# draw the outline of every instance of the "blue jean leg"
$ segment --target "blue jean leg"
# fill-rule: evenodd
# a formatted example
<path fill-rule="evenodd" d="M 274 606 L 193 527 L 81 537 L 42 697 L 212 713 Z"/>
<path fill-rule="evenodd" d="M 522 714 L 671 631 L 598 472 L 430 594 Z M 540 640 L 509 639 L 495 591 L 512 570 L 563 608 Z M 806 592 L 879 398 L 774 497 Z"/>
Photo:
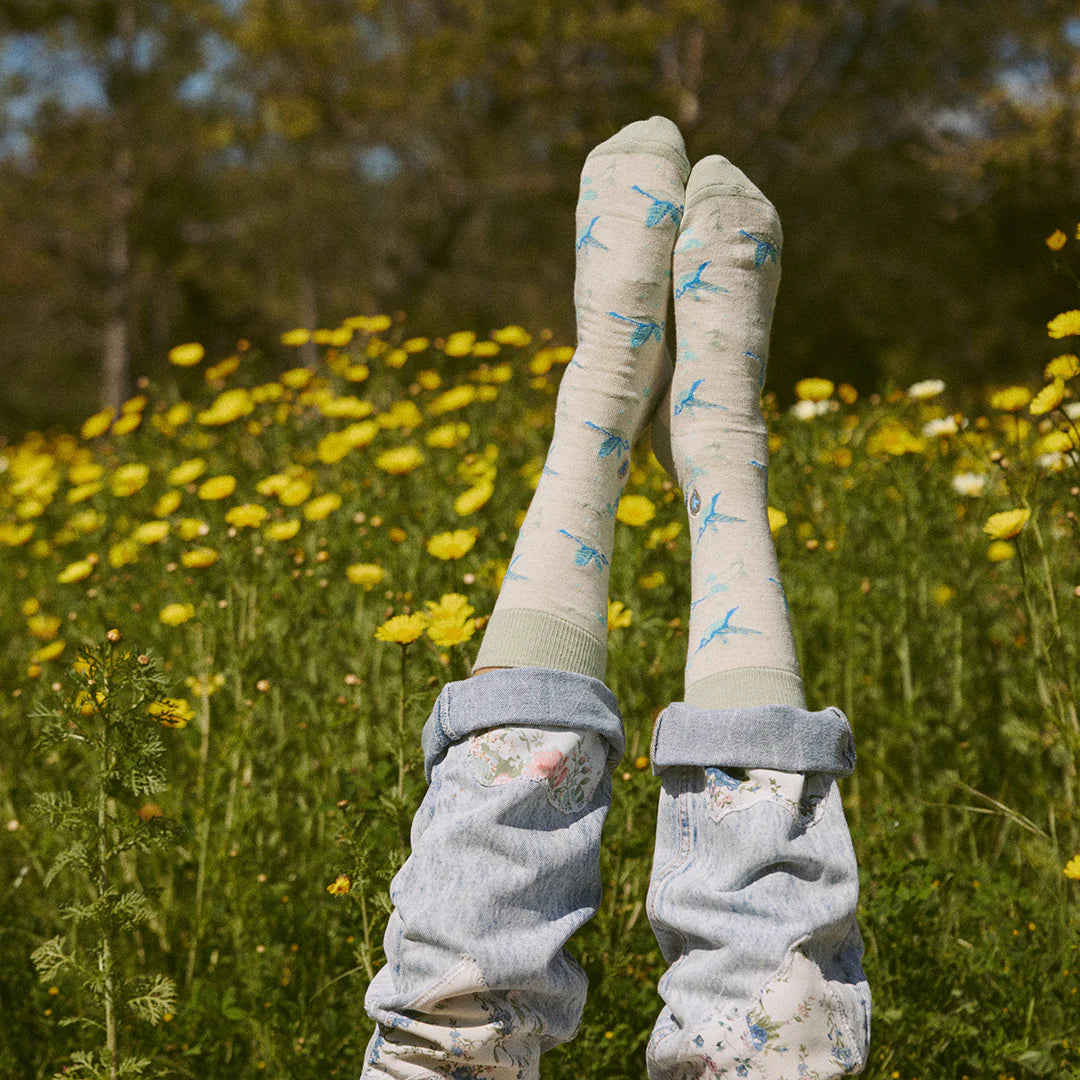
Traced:
<path fill-rule="evenodd" d="M 786 705 L 710 711 L 678 702 L 658 717 L 652 748 L 653 771 L 663 777 L 648 914 L 669 968 L 659 984 L 664 1006 L 647 1049 L 650 1080 L 702 1080 L 719 1076 L 748 1080 L 824 1080 L 862 1071 L 869 1047 L 870 993 L 861 967 L 862 943 L 855 919 L 858 885 L 856 861 L 835 780 L 854 769 L 854 745 L 846 718 L 836 708 L 814 713 Z"/>
<path fill-rule="evenodd" d="M 624 750 L 622 722 L 613 696 L 603 683 L 587 676 L 532 667 L 488 672 L 443 688 L 423 731 L 428 791 L 413 821 L 411 855 L 391 884 L 392 912 L 384 940 L 387 962 L 369 986 L 364 1007 L 378 1025 L 366 1052 L 362 1080 L 537 1080 L 539 1054 L 573 1037 L 579 1025 L 586 993 L 586 975 L 563 947 L 573 932 L 595 913 L 601 894 L 599 862 L 601 828 L 610 804 L 612 771 Z"/>

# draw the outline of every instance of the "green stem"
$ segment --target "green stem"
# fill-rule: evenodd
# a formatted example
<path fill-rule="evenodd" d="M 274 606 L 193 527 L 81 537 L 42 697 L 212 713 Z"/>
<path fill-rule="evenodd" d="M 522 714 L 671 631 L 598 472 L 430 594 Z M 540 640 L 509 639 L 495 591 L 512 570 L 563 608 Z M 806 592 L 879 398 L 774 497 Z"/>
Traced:
<path fill-rule="evenodd" d="M 104 896 L 108 888 L 107 864 L 110 829 L 109 801 L 107 791 L 113 770 L 109 705 L 109 682 L 107 673 L 112 662 L 113 647 L 110 642 L 108 661 L 102 667 L 102 694 L 104 705 L 102 716 L 103 731 L 97 806 L 98 900 Z M 113 959 L 108 923 L 102 919 L 99 964 L 102 977 L 102 990 L 105 1018 L 106 1048 L 110 1080 L 116 1080 L 118 1073 L 117 1046 L 117 1020 L 114 1006 Z"/>
<path fill-rule="evenodd" d="M 210 822 L 210 814 L 206 796 L 210 733 L 209 689 L 211 673 L 207 665 L 203 664 L 200 680 L 201 699 L 200 720 L 201 735 L 200 752 L 196 786 L 196 806 L 200 815 L 198 834 L 199 845 L 192 935 L 185 975 L 185 985 L 191 987 L 203 923 L 203 907 L 206 879 Z M 196 656 L 203 657 L 204 644 L 201 624 L 196 624 Z"/>
<path fill-rule="evenodd" d="M 406 653 L 408 646 L 404 643 L 401 647 L 400 660 L 400 683 L 399 704 L 397 722 L 397 747 L 398 777 L 397 794 L 399 803 L 403 802 L 404 796 L 405 754 L 405 716 L 406 686 Z"/>

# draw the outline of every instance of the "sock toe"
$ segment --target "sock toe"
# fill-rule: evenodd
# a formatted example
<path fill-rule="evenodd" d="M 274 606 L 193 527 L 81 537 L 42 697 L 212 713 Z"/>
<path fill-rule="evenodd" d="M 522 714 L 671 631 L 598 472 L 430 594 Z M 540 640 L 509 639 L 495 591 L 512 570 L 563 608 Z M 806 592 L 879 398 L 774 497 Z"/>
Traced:
<path fill-rule="evenodd" d="M 715 195 L 734 195 L 754 199 L 771 204 L 764 194 L 756 187 L 742 171 L 721 155 L 710 155 L 698 161 L 690 172 L 686 188 L 686 205 L 687 211 L 696 202 Z"/>
<path fill-rule="evenodd" d="M 626 125 L 615 134 L 592 150 L 589 157 L 613 153 L 653 153 L 667 158 L 676 166 L 684 184 L 691 172 L 682 135 L 677 126 L 664 116 L 654 116 L 647 120 L 636 121 Z"/>

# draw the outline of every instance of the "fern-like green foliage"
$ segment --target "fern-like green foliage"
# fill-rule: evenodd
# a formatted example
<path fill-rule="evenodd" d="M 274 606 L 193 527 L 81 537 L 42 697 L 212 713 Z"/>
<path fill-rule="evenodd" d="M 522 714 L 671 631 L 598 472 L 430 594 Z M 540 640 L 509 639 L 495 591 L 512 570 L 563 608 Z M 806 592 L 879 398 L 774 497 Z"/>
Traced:
<path fill-rule="evenodd" d="M 34 748 L 82 776 L 93 775 L 94 783 L 79 783 L 76 794 L 66 790 L 40 792 L 34 810 L 63 844 L 46 872 L 45 885 L 62 885 L 68 896 L 59 909 L 71 932 L 48 939 L 30 957 L 43 981 L 68 980 L 83 1000 L 81 1014 L 66 1021 L 79 1024 L 103 1045 L 74 1052 L 62 1076 L 90 1080 L 156 1076 L 152 1058 L 121 1051 L 118 1032 L 131 1030 L 130 1019 L 155 1025 L 176 1008 L 176 984 L 166 975 L 140 971 L 128 945 L 133 931 L 155 918 L 154 906 L 144 891 L 121 878 L 120 859 L 129 852 L 148 853 L 173 846 L 179 838 L 176 827 L 159 815 L 139 815 L 135 802 L 166 787 L 161 729 L 181 727 L 165 698 L 166 680 L 155 658 L 122 645 L 119 632 L 110 631 L 104 644 L 83 650 L 59 683 L 54 700 L 34 711 L 41 730 Z"/>

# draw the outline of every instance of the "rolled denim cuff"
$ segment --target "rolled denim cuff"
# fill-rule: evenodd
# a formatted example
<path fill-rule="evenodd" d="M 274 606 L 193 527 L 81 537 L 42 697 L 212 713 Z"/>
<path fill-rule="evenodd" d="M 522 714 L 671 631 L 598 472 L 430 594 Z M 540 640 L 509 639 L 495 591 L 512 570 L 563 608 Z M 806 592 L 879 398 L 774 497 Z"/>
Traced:
<path fill-rule="evenodd" d="M 599 733 L 608 743 L 608 768 L 612 770 L 625 751 L 625 741 L 622 720 L 615 697 L 602 681 L 583 674 L 543 668 L 510 668 L 485 672 L 468 679 L 445 684 L 421 733 L 426 777 L 430 783 L 433 769 L 452 744 L 477 731 L 510 726 L 569 729 Z"/>
<path fill-rule="evenodd" d="M 851 775 L 856 763 L 854 740 L 847 718 L 837 707 L 815 712 L 788 705 L 767 705 L 730 709 L 708 709 L 676 701 L 659 714 L 654 728 L 651 747 L 652 770 L 657 776 L 664 768 L 679 765 L 731 768 L 758 768 L 800 773 L 819 772 L 841 777 Z"/>

